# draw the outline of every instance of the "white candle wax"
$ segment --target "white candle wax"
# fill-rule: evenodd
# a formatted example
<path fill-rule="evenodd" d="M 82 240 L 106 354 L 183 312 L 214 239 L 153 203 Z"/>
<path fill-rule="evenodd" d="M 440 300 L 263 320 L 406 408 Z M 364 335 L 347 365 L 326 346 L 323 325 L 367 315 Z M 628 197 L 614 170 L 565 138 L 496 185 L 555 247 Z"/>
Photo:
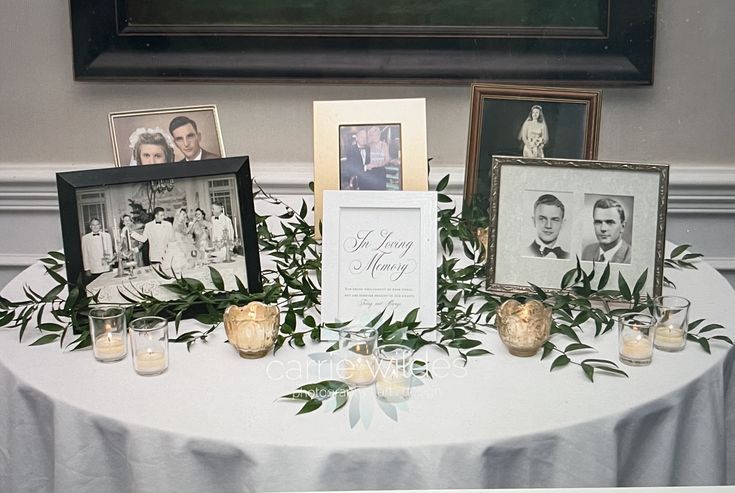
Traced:
<path fill-rule="evenodd" d="M 343 381 L 346 383 L 359 386 L 371 384 L 375 378 L 376 368 L 375 356 L 350 355 L 351 357 L 342 361 Z"/>
<path fill-rule="evenodd" d="M 117 359 L 125 355 L 125 342 L 123 336 L 120 334 L 115 334 L 109 331 L 106 332 L 106 333 L 96 338 L 94 346 L 94 352 L 96 357 L 101 360 L 110 360 Z"/>
<path fill-rule="evenodd" d="M 644 360 L 650 358 L 652 355 L 652 348 L 650 340 L 646 337 L 636 337 L 634 338 L 624 339 L 622 347 L 620 351 L 621 355 L 633 360 Z"/>
<path fill-rule="evenodd" d="M 686 335 L 683 329 L 669 325 L 659 325 L 656 329 L 654 342 L 657 347 L 665 349 L 680 349 L 685 345 Z"/>
<path fill-rule="evenodd" d="M 154 351 L 150 349 L 136 353 L 135 364 L 135 368 L 138 373 L 145 374 L 149 374 L 160 373 L 166 369 L 166 354 L 162 351 Z"/>
<path fill-rule="evenodd" d="M 405 375 L 399 372 L 387 375 L 382 375 L 379 371 L 376 382 L 376 393 L 378 397 L 387 402 L 398 402 L 408 399 L 410 395 L 410 375 Z"/>

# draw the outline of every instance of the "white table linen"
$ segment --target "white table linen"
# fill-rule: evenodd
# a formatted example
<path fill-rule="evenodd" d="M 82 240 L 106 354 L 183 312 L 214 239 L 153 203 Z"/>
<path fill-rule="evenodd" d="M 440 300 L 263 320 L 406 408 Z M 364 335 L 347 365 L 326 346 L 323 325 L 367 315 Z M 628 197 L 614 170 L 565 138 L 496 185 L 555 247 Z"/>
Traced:
<path fill-rule="evenodd" d="M 373 389 L 360 390 L 361 421 L 351 429 L 348 408 L 333 414 L 323 409 L 304 416 L 294 416 L 300 404 L 276 401 L 277 397 L 320 377 L 307 354 L 325 350 L 326 344 L 299 349 L 287 348 L 260 360 L 243 360 L 225 341 L 224 329 L 217 330 L 209 344 L 197 344 L 188 354 L 184 345 L 172 345 L 170 370 L 158 378 L 136 376 L 130 358 L 116 364 L 98 364 L 89 351 L 62 353 L 57 345 L 29 348 L 37 333 L 30 331 L 19 345 L 17 330 L 0 329 L 0 492 L 189 491 L 295 491 L 312 490 L 709 485 L 735 483 L 735 381 L 732 368 L 735 350 L 716 342 L 710 356 L 690 342 L 683 353 L 655 352 L 651 367 L 627 368 L 630 379 L 596 375 L 596 383 L 589 383 L 577 367 L 549 372 L 550 361 L 510 357 L 494 332 L 483 338 L 495 355 L 471 359 L 465 372 L 433 349 L 428 356 L 446 362 L 450 369 L 416 389 L 395 423 L 374 404 Z M 699 271 L 666 272 L 679 287 L 676 293 L 692 299 L 692 317 L 722 323 L 732 337 L 735 333 L 735 293 L 730 285 L 710 267 L 702 264 Z M 42 267 L 30 267 L 3 290 L 3 297 L 18 299 L 24 282 L 43 290 Z M 597 339 L 585 336 L 602 358 L 617 359 L 616 335 L 612 333 Z M 198 327 L 189 320 L 181 331 Z"/>

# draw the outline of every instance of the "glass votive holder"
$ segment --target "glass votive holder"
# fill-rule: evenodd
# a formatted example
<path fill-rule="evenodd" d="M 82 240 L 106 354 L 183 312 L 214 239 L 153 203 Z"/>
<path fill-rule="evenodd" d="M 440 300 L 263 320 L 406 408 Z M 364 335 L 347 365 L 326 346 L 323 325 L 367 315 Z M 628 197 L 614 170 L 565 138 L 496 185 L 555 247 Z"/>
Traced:
<path fill-rule="evenodd" d="M 377 371 L 377 362 L 376 351 L 378 336 L 376 329 L 364 327 L 345 327 L 340 330 L 339 339 L 339 358 L 336 369 L 338 377 L 347 384 L 360 387 L 369 385 L 374 382 Z"/>
<path fill-rule="evenodd" d="M 108 305 L 98 305 L 90 308 L 88 313 L 90 334 L 94 357 L 101 362 L 112 362 L 119 361 L 125 358 L 127 354 L 127 326 L 126 321 L 125 310 L 122 306 Z"/>
<path fill-rule="evenodd" d="M 165 318 L 150 316 L 152 317 L 143 317 L 133 320 L 130 324 L 131 350 L 133 357 L 133 365 L 136 372 L 140 375 L 159 375 L 167 370 L 169 362 L 168 339 L 168 322 Z"/>
<path fill-rule="evenodd" d="M 378 349 L 378 370 L 376 378 L 376 394 L 378 398 L 386 402 L 394 403 L 404 401 L 410 398 L 411 384 L 413 373 L 412 365 L 413 363 L 413 350 L 405 345 L 395 344 L 382 345 Z"/>
<path fill-rule="evenodd" d="M 652 360 L 653 349 L 653 345 L 655 334 L 654 329 L 656 321 L 655 318 L 649 315 L 638 313 L 628 313 L 620 316 L 619 321 L 619 358 L 622 363 L 633 366 L 645 366 L 650 364 Z"/>
<path fill-rule="evenodd" d="M 656 348 L 663 351 L 672 352 L 682 351 L 685 347 L 687 338 L 689 307 L 690 309 L 690 301 L 685 298 L 677 296 L 660 296 L 654 299 L 654 315 L 656 319 L 655 338 L 654 344 Z"/>

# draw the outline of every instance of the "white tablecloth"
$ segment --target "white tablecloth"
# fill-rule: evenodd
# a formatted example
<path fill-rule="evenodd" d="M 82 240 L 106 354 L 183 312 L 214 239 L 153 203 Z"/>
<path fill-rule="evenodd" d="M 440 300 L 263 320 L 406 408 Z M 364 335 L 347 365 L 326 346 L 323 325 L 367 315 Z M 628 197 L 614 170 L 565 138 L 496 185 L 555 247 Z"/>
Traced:
<path fill-rule="evenodd" d="M 300 404 L 274 401 L 302 384 L 319 379 L 313 364 L 308 375 L 302 375 L 311 354 L 323 347 L 286 348 L 261 360 L 242 360 L 225 341 L 221 328 L 208 344 L 195 345 L 189 354 L 183 345 L 173 345 L 170 371 L 159 377 L 138 377 L 129 359 L 115 364 L 97 364 L 90 351 L 63 354 L 57 346 L 27 347 L 37 334 L 28 334 L 20 346 L 16 330 L 0 329 L 0 491 L 110 492 L 312 490 L 688 485 L 735 483 L 735 419 L 733 349 L 717 343 L 711 356 L 691 344 L 682 354 L 656 353 L 651 367 L 627 368 L 629 379 L 598 375 L 592 385 L 577 367 L 548 372 L 550 362 L 510 357 L 494 332 L 485 338 L 495 355 L 472 359 L 465 371 L 455 367 L 416 389 L 405 409 L 399 409 L 396 423 L 376 405 L 371 388 L 360 391 L 360 421 L 351 429 L 348 408 L 333 414 L 323 409 L 304 416 L 294 416 Z M 682 294 L 693 300 L 692 316 L 724 324 L 731 336 L 735 333 L 735 292 L 710 266 L 702 265 L 700 271 L 668 272 Z M 2 295 L 12 299 L 20 296 L 24 281 L 42 290 L 42 269 L 35 265 L 6 287 Z M 603 358 L 616 358 L 616 337 L 612 333 L 591 342 Z"/>

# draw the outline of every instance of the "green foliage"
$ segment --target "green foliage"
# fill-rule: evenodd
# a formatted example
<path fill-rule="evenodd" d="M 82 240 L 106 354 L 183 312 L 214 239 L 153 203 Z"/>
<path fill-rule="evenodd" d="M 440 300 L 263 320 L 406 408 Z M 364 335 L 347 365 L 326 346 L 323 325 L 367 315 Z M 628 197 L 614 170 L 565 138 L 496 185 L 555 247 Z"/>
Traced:
<path fill-rule="evenodd" d="M 264 191 L 256 182 L 258 198 L 281 209 L 278 216 L 257 216 L 256 224 L 261 254 L 274 260 L 274 268 L 262 271 L 264 292 L 252 295 L 236 277 L 237 289 L 226 292 L 223 277 L 212 267 L 209 273 L 215 289 L 209 291 L 199 280 L 174 276 L 158 271 L 166 289 L 176 295 L 175 300 L 159 300 L 130 286 L 121 291 L 129 316 L 158 315 L 174 321 L 176 335 L 171 342 L 186 344 L 189 350 L 195 342 L 204 342 L 221 324 L 224 311 L 231 304 L 242 305 L 256 300 L 280 305 L 283 318 L 273 352 L 283 347 L 304 347 L 310 342 L 321 343 L 323 330 L 342 328 L 350 323 L 324 323 L 320 321 L 321 284 L 322 280 L 321 244 L 314 236 L 314 228 L 307 220 L 309 208 L 304 200 L 297 210 Z M 443 193 L 450 180 L 444 176 L 437 186 L 440 208 L 437 213 L 438 236 L 443 252 L 442 264 L 437 268 L 437 325 L 419 328 L 417 308 L 402 319 L 383 312 L 369 324 L 378 330 L 381 342 L 401 342 L 416 351 L 424 347 L 435 347 L 446 354 L 457 354 L 465 364 L 472 358 L 491 354 L 477 337 L 493 327 L 492 323 L 496 308 L 509 297 L 491 295 L 485 289 L 484 247 L 478 239 L 478 228 L 487 225 L 487 212 L 473 207 L 459 213 L 451 198 Z M 621 274 L 613 281 L 609 263 L 600 273 L 594 269 L 586 272 L 577 258 L 576 266 L 561 277 L 560 290 L 547 290 L 531 284 L 532 292 L 511 296 L 520 302 L 535 298 L 553 309 L 552 337 L 543 347 L 541 361 L 555 353 L 550 370 L 578 367 L 591 382 L 598 373 L 627 376 L 614 361 L 585 357 L 596 350 L 592 346 L 582 343 L 579 335 L 589 327 L 594 327 L 594 335 L 599 336 L 612 330 L 620 313 L 652 310 L 652 300 L 642 292 L 649 274 L 646 270 L 631 284 Z M 55 343 L 75 351 L 90 346 L 87 312 L 98 300 L 75 283 L 69 282 L 59 273 L 64 263 L 64 256 L 56 251 L 41 260 L 48 276 L 56 283 L 47 293 L 37 293 L 28 286 L 24 287 L 25 300 L 15 302 L 0 297 L 0 325 L 18 328 L 21 342 L 28 326 L 37 326 L 42 334 L 31 345 Z M 347 403 L 352 388 L 341 382 L 329 380 L 302 386 L 282 398 L 304 402 L 299 415 L 315 411 L 327 400 L 335 399 L 336 411 Z M 722 326 L 697 320 L 689 325 L 688 338 L 709 352 L 714 341 L 733 344 L 730 338 L 717 332 Z M 665 265 L 671 268 L 696 268 L 694 262 L 702 255 L 688 252 L 689 244 L 674 249 Z M 179 333 L 181 319 L 191 315 L 206 328 Z M 415 361 L 414 374 L 431 377 L 425 361 Z M 338 349 L 335 343 L 327 351 Z M 610 308 L 622 303 L 624 308 Z"/>

